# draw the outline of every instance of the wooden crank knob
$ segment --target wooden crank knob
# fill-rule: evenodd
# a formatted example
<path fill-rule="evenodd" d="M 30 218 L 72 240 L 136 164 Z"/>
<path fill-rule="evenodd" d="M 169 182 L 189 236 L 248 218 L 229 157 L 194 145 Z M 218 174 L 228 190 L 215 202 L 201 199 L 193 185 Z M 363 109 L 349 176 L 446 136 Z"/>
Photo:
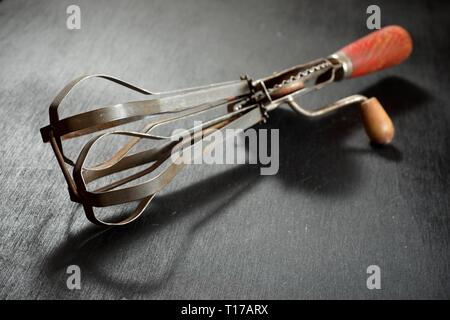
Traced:
<path fill-rule="evenodd" d="M 377 98 L 373 97 L 368 99 L 360 104 L 361 115 L 365 130 L 368 136 L 373 143 L 380 144 L 389 144 L 392 140 L 394 136 L 395 131 L 394 126 L 392 121 L 380 103 Z"/>

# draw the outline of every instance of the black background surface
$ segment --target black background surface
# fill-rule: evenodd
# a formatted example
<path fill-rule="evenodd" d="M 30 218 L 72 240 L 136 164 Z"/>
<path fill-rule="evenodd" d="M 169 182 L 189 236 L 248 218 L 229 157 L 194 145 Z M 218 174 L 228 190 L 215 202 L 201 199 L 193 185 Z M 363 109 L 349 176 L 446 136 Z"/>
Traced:
<path fill-rule="evenodd" d="M 0 298 L 215 299 L 450 298 L 449 217 L 449 64 L 448 59 L 449 5 L 444 1 L 380 1 L 382 25 L 399 24 L 410 30 L 415 45 L 412 57 L 401 66 L 362 78 L 333 85 L 307 98 L 304 103 L 319 105 L 356 92 L 378 97 L 393 119 L 398 132 L 392 147 L 371 148 L 361 126 L 357 110 L 348 110 L 317 121 L 307 121 L 286 108 L 274 111 L 266 128 L 280 129 L 280 169 L 276 176 L 260 176 L 258 166 L 192 166 L 183 171 L 138 221 L 128 226 L 104 231 L 87 223 L 81 207 L 69 201 L 65 183 L 49 146 L 41 142 L 38 129 L 48 123 L 47 107 L 55 95 L 69 80 L 84 73 L 106 73 L 126 79 L 150 90 L 160 91 L 237 79 L 244 72 L 255 78 L 328 54 L 368 32 L 366 24 L 368 1 L 4 1 L 0 2 L 0 127 L 3 137 L 0 147 Z M 68 100 L 66 115 L 72 114 L 91 103 L 121 101 L 130 94 L 125 90 L 95 82 Z M 73 263 L 81 267 L 83 288 L 71 292 L 66 286 L 66 268 Z M 77 3 L 81 8 L 81 30 L 73 31 L 66 29 L 66 6 Z M 366 289 L 366 267 L 378 264 L 382 273 L 381 290 Z"/>

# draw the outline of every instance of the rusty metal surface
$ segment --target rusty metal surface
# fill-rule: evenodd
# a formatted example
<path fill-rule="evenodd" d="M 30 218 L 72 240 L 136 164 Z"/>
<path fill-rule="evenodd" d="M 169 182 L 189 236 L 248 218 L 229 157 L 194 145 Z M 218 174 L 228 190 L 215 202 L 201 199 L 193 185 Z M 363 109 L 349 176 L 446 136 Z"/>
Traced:
<path fill-rule="evenodd" d="M 11 1 L 0 1 L 1 131 L 5 139 L 1 142 L 0 229 L 0 298 L 219 298 L 295 298 L 449 298 L 449 143 L 450 114 L 445 102 L 449 100 L 448 58 L 447 19 L 448 5 L 444 2 L 377 1 L 382 8 L 383 24 L 398 23 L 410 30 L 416 45 L 411 61 L 395 69 L 339 85 L 307 99 L 307 105 L 322 105 L 353 93 L 378 97 L 392 116 L 398 130 L 394 145 L 386 149 L 371 148 L 362 132 L 359 115 L 351 110 L 319 122 L 295 117 L 291 110 L 279 107 L 263 128 L 280 128 L 280 171 L 275 177 L 261 177 L 256 166 L 195 166 L 181 172 L 137 222 L 122 228 L 103 229 L 87 224 L 81 206 L 68 200 L 64 179 L 56 165 L 52 150 L 42 143 L 38 129 L 48 124 L 48 113 L 44 111 L 63 84 L 80 74 L 106 72 L 157 91 L 233 80 L 244 71 L 257 78 L 330 52 L 365 33 L 365 11 L 370 2 L 350 1 L 341 7 L 332 1 L 285 1 L 281 4 L 268 1 L 208 1 L 156 2 L 79 1 L 82 11 L 82 29 L 73 32 L 65 28 L 67 1 Z M 95 83 L 80 94 L 68 99 L 71 108 L 63 110 L 64 117 L 79 113 L 88 105 L 108 105 L 118 101 L 133 101 L 139 96 Z M 82 290 L 68 290 L 66 269 L 69 264 L 79 265 L 82 271 Z M 372 264 L 378 264 L 382 271 L 382 290 L 368 290 L 366 268 Z"/>

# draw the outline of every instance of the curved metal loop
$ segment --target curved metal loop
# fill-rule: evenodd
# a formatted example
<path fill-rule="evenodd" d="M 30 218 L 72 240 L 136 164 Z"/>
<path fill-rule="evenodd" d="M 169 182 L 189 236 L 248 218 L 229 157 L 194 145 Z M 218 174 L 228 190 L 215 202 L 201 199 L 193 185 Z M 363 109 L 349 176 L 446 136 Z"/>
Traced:
<path fill-rule="evenodd" d="M 201 140 L 191 144 L 190 141 L 197 141 L 193 135 L 190 140 L 172 141 L 159 149 L 145 151 L 125 157 L 118 161 L 112 166 L 100 169 L 95 167 L 94 171 L 83 166 L 93 146 L 104 137 L 115 134 L 136 136 L 146 139 L 154 139 L 151 135 L 141 133 L 122 131 L 103 133 L 91 139 L 82 149 L 75 165 L 73 175 L 80 199 L 84 206 L 86 214 L 89 220 L 99 225 L 122 225 L 135 220 L 142 212 L 155 194 L 164 188 L 186 164 L 185 154 L 191 155 L 188 151 L 196 149 Z M 245 128 L 261 121 L 263 116 L 259 108 L 255 107 L 244 111 L 242 115 L 231 120 L 226 118 L 211 122 L 204 128 L 204 132 L 211 133 L 210 129 L 221 130 Z M 103 207 L 121 204 L 138 200 L 141 201 L 136 210 L 126 219 L 117 223 L 105 222 L 96 217 L 93 207 Z M 132 168 L 146 163 L 150 165 L 141 171 L 93 191 L 87 191 L 87 183 L 107 175 Z M 122 185 L 151 173 L 164 164 L 170 162 L 162 171 L 155 176 L 139 184 L 118 189 Z M 212 143 L 202 146 L 202 151 L 210 147 Z M 212 144 L 219 142 L 215 140 Z M 176 153 L 173 151 L 181 151 Z"/>
<path fill-rule="evenodd" d="M 249 86 L 245 81 L 234 81 L 220 84 L 180 90 L 159 94 L 157 99 L 130 102 L 102 107 L 59 120 L 58 108 L 65 98 L 80 82 L 96 77 L 105 79 L 146 95 L 156 94 L 111 76 L 99 74 L 80 77 L 72 81 L 61 90 L 49 107 L 50 125 L 41 129 L 43 139 L 50 142 L 68 184 L 72 200 L 82 203 L 87 217 L 93 223 L 104 226 L 123 225 L 132 222 L 143 213 L 157 192 L 164 188 L 185 165 L 184 153 L 173 155 L 173 151 L 182 151 L 194 147 L 199 141 L 194 138 L 197 127 L 188 130 L 194 143 L 172 139 L 172 136 L 157 135 L 153 133 L 156 128 L 180 119 L 218 108 L 224 108 L 225 115 L 219 116 L 204 123 L 201 130 L 202 137 L 216 130 L 238 127 L 248 128 L 262 120 L 263 116 L 257 104 L 243 106 L 244 101 L 248 101 Z M 144 126 L 141 131 L 113 131 L 100 134 L 90 139 L 84 146 L 75 163 L 63 154 L 62 139 L 68 139 L 142 119 L 149 116 L 158 116 L 158 118 Z M 110 135 L 122 135 L 130 137 L 129 141 L 109 158 L 96 166 L 86 167 L 85 162 L 93 146 L 99 141 Z M 117 222 L 110 222 L 97 218 L 93 207 L 104 207 L 132 202 L 139 201 L 138 205 L 128 217 Z M 92 191 L 87 190 L 87 184 L 97 179 L 146 164 L 149 165 L 144 169 Z M 141 139 L 168 140 L 164 145 L 131 154 L 130 151 Z M 153 172 L 164 164 L 168 164 L 161 172 L 141 183 L 131 186 L 124 185 Z M 71 165 L 75 168 L 71 176 L 66 165 Z"/>
<path fill-rule="evenodd" d="M 145 210 L 157 194 L 153 194 L 139 202 L 137 206 L 129 216 L 117 222 L 111 222 L 100 219 L 96 215 L 93 207 L 88 205 L 83 205 L 85 212 L 86 216 L 88 220 L 97 225 L 104 226 L 120 226 L 125 225 L 134 221 L 142 215 Z"/>
<path fill-rule="evenodd" d="M 50 123 L 55 122 L 59 120 L 57 111 L 61 103 L 74 88 L 81 83 L 89 79 L 96 78 L 101 78 L 110 81 L 128 88 L 134 91 L 147 95 L 152 95 L 157 94 L 147 90 L 130 83 L 122 80 L 118 78 L 103 74 L 94 74 L 90 75 L 84 75 L 77 78 L 68 83 L 57 95 L 52 102 L 49 109 Z"/>
<path fill-rule="evenodd" d="M 152 95 L 156 94 L 128 82 L 122 80 L 118 78 L 107 75 L 101 74 L 95 74 L 91 75 L 84 75 L 77 78 L 68 83 L 57 95 L 54 99 L 50 105 L 49 110 L 50 126 L 53 127 L 59 120 L 58 108 L 62 102 L 69 94 L 73 89 L 81 83 L 89 79 L 96 78 L 101 78 L 110 81 L 128 88 L 134 91 L 147 95 Z M 65 155 L 63 151 L 61 140 L 60 136 L 54 134 L 54 138 L 59 148 L 59 150 L 65 162 L 70 165 L 74 167 L 74 162 Z"/>
<path fill-rule="evenodd" d="M 56 141 L 65 162 L 70 165 L 74 166 L 74 161 L 70 159 L 64 154 L 61 141 L 61 138 L 72 138 L 101 130 L 110 128 L 139 120 L 149 116 L 174 113 L 185 113 L 192 109 L 203 107 L 205 110 L 211 107 L 211 101 L 220 101 L 219 105 L 227 101 L 224 97 L 232 97 L 237 98 L 248 93 L 249 89 L 245 81 L 232 81 L 218 84 L 161 93 L 153 93 L 129 83 L 114 77 L 99 74 L 80 77 L 72 81 L 62 89 L 52 102 L 49 109 L 50 119 L 50 125 L 41 129 L 44 141 L 49 141 L 49 131 L 53 131 L 53 135 Z M 58 108 L 64 99 L 72 90 L 76 86 L 83 81 L 95 77 L 102 78 L 116 83 L 146 95 L 155 95 L 162 96 L 160 100 L 152 99 L 154 100 L 134 101 L 101 107 L 91 111 L 86 112 L 60 120 L 58 113 Z"/>

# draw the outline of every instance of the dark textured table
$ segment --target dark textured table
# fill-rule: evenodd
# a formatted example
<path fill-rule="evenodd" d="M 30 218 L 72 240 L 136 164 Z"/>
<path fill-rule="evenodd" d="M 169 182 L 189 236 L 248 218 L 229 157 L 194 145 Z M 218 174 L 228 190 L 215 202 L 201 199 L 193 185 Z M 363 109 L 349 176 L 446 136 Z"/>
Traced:
<path fill-rule="evenodd" d="M 144 216 L 129 226 L 104 230 L 88 223 L 80 207 L 69 200 L 65 183 L 49 145 L 42 143 L 38 129 L 48 123 L 47 106 L 64 83 L 84 73 L 106 73 L 120 77 L 152 90 L 159 91 L 237 79 L 244 72 L 256 78 L 330 53 L 368 32 L 366 24 L 368 1 L 18 1 L 0 1 L 0 124 L 2 139 L 0 146 L 0 299 L 88 298 L 215 299 L 404 298 L 450 298 L 450 210 L 449 193 L 450 143 L 448 5 L 445 1 L 376 1 L 381 9 L 382 25 L 401 24 L 410 31 L 416 45 L 412 57 L 403 65 L 360 79 L 340 83 L 316 93 L 305 101 L 316 106 L 356 92 L 378 97 L 391 115 L 398 131 L 393 146 L 382 148 L 370 147 L 362 129 L 357 110 L 348 110 L 317 121 L 307 121 L 286 108 L 274 111 L 266 128 L 280 128 L 280 169 L 276 176 L 261 176 L 255 165 L 193 165 L 184 170 L 148 209 Z M 74 94 L 63 111 L 67 116 L 98 102 L 124 101 L 133 96 L 126 90 L 95 81 Z M 66 29 L 66 7 L 72 3 L 81 7 L 81 30 Z M 66 267 L 77 264 L 81 270 L 81 290 L 68 290 Z M 367 290 L 367 266 L 378 265 L 381 270 L 381 290 Z"/>

